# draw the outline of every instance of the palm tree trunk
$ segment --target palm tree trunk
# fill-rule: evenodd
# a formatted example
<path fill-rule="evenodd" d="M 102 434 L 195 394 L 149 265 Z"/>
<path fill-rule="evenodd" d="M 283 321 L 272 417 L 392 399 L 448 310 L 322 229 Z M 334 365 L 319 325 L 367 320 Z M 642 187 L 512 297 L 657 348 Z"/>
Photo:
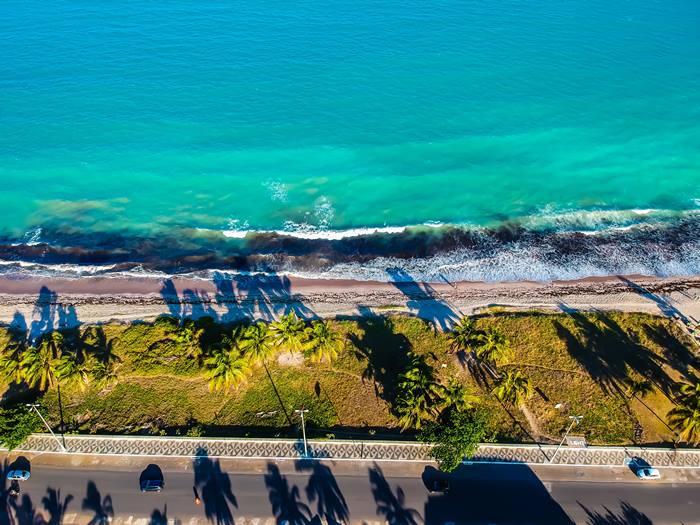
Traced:
<path fill-rule="evenodd" d="M 65 425 L 63 412 L 62 405 L 62 398 L 61 394 L 60 383 L 57 382 L 56 386 L 57 388 L 57 395 L 59 411 L 60 426 L 58 430 L 59 430 L 61 434 L 61 438 L 64 448 L 65 446 Z"/>
<path fill-rule="evenodd" d="M 272 378 L 268 368 L 264 359 L 262 363 L 275 394 L 282 409 L 286 419 L 288 422 L 289 426 L 293 426 L 293 423 L 285 407 L 280 395 Z"/>

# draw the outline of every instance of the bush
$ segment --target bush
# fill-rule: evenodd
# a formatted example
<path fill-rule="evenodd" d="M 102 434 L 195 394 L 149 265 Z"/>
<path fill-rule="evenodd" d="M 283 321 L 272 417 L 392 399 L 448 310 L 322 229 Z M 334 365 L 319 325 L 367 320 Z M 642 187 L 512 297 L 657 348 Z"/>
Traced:
<path fill-rule="evenodd" d="M 440 468 L 448 473 L 457 469 L 464 459 L 472 457 L 481 442 L 490 440 L 492 435 L 487 422 L 487 415 L 483 410 L 461 411 L 451 409 L 445 416 L 442 422 L 429 424 L 421 431 L 418 437 L 422 442 L 434 444 L 429 456 L 437 461 Z"/>
<path fill-rule="evenodd" d="M 41 423 L 40 419 L 34 411 L 24 406 L 17 406 L 15 407 L 0 409 L 0 444 L 10 450 L 12 450 L 22 444 L 30 434 L 39 430 Z"/>

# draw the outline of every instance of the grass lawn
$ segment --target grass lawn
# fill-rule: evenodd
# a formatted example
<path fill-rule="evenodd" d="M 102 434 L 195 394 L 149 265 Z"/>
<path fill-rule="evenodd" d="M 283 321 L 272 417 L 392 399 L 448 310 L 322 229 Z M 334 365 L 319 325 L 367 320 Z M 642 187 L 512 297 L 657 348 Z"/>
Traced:
<path fill-rule="evenodd" d="M 293 409 L 309 408 L 308 419 L 312 434 L 332 437 L 402 437 L 392 408 L 399 374 L 407 367 L 409 350 L 423 356 L 441 382 L 454 378 L 469 386 L 488 410 L 499 441 L 530 441 L 535 433 L 542 440 L 557 440 L 569 423 L 568 415 L 584 415 L 580 425 L 574 431 L 595 444 L 659 443 L 672 441 L 674 435 L 664 423 L 677 383 L 700 369 L 690 342 L 671 320 L 643 314 L 573 314 L 493 312 L 475 319 L 479 329 L 495 328 L 507 336 L 514 350 L 512 359 L 499 365 L 499 372 L 516 368 L 531 379 L 537 392 L 525 402 L 531 419 L 516 407 L 501 405 L 490 392 L 491 382 L 478 381 L 463 363 L 465 356 L 450 354 L 446 334 L 435 331 L 429 323 L 412 317 L 396 316 L 332 321 L 333 328 L 342 334 L 346 344 L 334 364 L 312 364 L 283 350 L 268 363 L 272 384 L 262 366 L 256 367 L 245 382 L 229 392 L 210 392 L 201 368 L 176 339 L 177 326 L 169 321 L 84 328 L 66 337 L 80 337 L 87 342 L 100 339 L 119 357 L 117 382 L 108 386 L 61 387 L 63 419 L 69 432 L 98 433 L 263 436 L 296 435 L 288 420 L 298 421 Z M 58 391 L 52 387 L 43 398 L 53 425 L 60 422 Z M 628 380 L 651 380 L 652 391 L 640 399 L 628 396 Z M 220 340 L 231 327 L 208 324 L 203 339 Z M 6 347 L 11 334 L 0 329 L 0 348 Z"/>

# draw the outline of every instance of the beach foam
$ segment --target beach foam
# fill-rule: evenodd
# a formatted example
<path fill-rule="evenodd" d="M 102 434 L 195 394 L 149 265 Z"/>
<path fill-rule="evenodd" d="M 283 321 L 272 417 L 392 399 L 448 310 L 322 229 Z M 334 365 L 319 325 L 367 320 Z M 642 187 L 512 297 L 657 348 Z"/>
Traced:
<path fill-rule="evenodd" d="M 215 272 L 282 274 L 313 278 L 391 281 L 402 275 L 421 281 L 471 281 L 565 280 L 596 276 L 640 274 L 652 276 L 683 276 L 700 274 L 700 215 L 699 211 L 629 210 L 596 210 L 587 212 L 550 213 L 548 219 L 524 218 L 517 222 L 507 221 L 493 228 L 440 224 L 335 230 L 305 227 L 293 231 L 215 230 L 180 230 L 149 239 L 147 243 L 137 237 L 92 234 L 42 230 L 42 238 L 50 243 L 37 245 L 9 243 L 0 247 L 0 274 L 20 276 L 33 275 L 79 278 L 87 275 L 152 277 L 156 279 L 178 274 L 207 279 Z M 390 268 L 401 270 L 391 274 Z"/>

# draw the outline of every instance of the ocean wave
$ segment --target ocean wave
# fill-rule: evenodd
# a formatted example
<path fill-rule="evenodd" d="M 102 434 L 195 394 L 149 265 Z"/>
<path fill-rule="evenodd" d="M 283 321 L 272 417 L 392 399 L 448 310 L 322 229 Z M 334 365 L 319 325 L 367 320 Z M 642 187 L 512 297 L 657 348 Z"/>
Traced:
<path fill-rule="evenodd" d="M 408 227 L 398 226 L 394 227 L 358 228 L 354 228 L 341 230 L 323 229 L 306 225 L 290 224 L 290 229 L 278 230 L 224 230 L 223 235 L 230 238 L 244 239 L 245 237 L 266 234 L 272 234 L 280 236 L 286 236 L 310 240 L 340 240 L 345 238 L 365 236 L 380 234 L 397 234 L 405 232 Z"/>
<path fill-rule="evenodd" d="M 41 243 L 0 242 L 0 274 L 7 276 L 30 276 L 80 278 L 86 276 L 163 278 L 175 275 L 209 279 L 216 272 L 278 274 L 313 278 L 393 281 L 402 277 L 424 281 L 509 281 L 526 280 L 545 281 L 625 274 L 671 276 L 700 274 L 700 210 L 678 212 L 648 209 L 644 210 L 604 210 L 543 213 L 541 218 L 503 222 L 492 228 L 433 224 L 336 230 L 305 226 L 294 230 L 258 231 L 247 229 L 234 229 L 225 231 L 184 229 L 149 237 L 41 228 Z M 404 273 L 388 272 L 390 268 L 398 268 Z"/>
<path fill-rule="evenodd" d="M 399 268 L 411 279 L 426 281 L 502 281 L 525 280 L 545 281 L 623 274 L 637 274 L 663 276 L 700 274 L 700 210 L 675 211 L 651 209 L 568 211 L 544 210 L 533 216 L 515 220 L 505 220 L 491 228 L 433 223 L 413 226 L 384 226 L 335 230 L 316 226 L 296 225 L 281 230 L 257 231 L 234 221 L 230 230 L 178 229 L 147 237 L 111 232 L 90 232 L 42 227 L 21 238 L 0 240 L 0 274 L 7 276 L 29 276 L 79 278 L 87 276 L 164 278 L 175 274 L 207 279 L 215 272 L 282 274 L 302 277 L 388 281 L 396 280 L 398 274 L 390 274 L 387 269 Z"/>
<path fill-rule="evenodd" d="M 700 216 L 700 210 L 629 209 L 555 210 L 551 208 L 544 208 L 537 213 L 521 217 L 515 217 L 502 221 L 507 227 L 521 227 L 527 230 L 538 231 L 578 232 L 593 235 L 604 235 L 611 231 L 623 231 L 644 225 L 665 223 Z M 345 238 L 386 234 L 398 234 L 430 228 L 444 228 L 477 231 L 488 229 L 477 225 L 428 221 L 422 224 L 349 228 L 345 229 L 334 229 L 324 226 L 288 221 L 283 229 L 252 229 L 247 221 L 229 221 L 229 228 L 221 232 L 226 238 L 243 239 L 250 236 L 268 234 L 304 239 L 340 240 Z M 503 224 L 491 226 L 498 229 Z"/>

